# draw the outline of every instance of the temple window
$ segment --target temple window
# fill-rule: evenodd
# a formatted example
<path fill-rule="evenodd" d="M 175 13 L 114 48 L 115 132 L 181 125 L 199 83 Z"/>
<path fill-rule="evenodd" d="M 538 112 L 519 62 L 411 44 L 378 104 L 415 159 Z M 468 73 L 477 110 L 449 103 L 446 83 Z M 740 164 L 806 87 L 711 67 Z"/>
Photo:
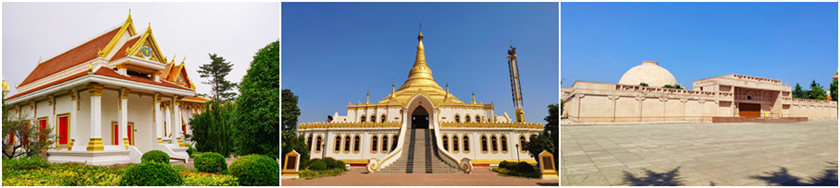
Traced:
<path fill-rule="evenodd" d="M 460 117 L 457 113 L 454 117 L 454 119 L 456 123 L 460 123 Z"/>
<path fill-rule="evenodd" d="M 481 122 L 481 117 L 478 115 L 475 116 L 475 121 L 479 123 Z"/>
<path fill-rule="evenodd" d="M 358 135 L 357 134 L 354 138 L 354 146 L 353 150 L 354 152 L 358 152 L 360 149 L 360 136 Z"/>
<path fill-rule="evenodd" d="M 496 135 L 492 135 L 491 138 L 491 142 L 492 152 L 498 152 L 497 138 Z"/>
<path fill-rule="evenodd" d="M 351 139 L 349 134 L 347 135 L 346 135 L 343 141 L 344 143 L 344 150 L 345 152 L 349 152 L 350 148 L 350 143 Z"/>
<path fill-rule="evenodd" d="M 375 115 L 371 115 L 370 117 L 370 121 L 371 123 L 375 123 L 376 121 L 376 116 Z"/>
<path fill-rule="evenodd" d="M 469 138 L 466 134 L 462 137 L 463 142 L 463 146 L 464 152 L 469 152 L 470 150 Z"/>
<path fill-rule="evenodd" d="M 465 121 L 466 123 L 470 123 L 471 122 L 471 118 L 468 113 L 466 116 L 465 114 Z"/>
<path fill-rule="evenodd" d="M 66 115 L 58 115 L 58 145 L 65 145 L 69 144 L 69 130 L 70 132 L 69 125 L 69 114 L 64 114 Z"/>
<path fill-rule="evenodd" d="M 385 114 L 382 114 L 380 118 L 380 122 L 383 123 L 385 122 L 387 118 L 386 118 Z"/>
<path fill-rule="evenodd" d="M 320 152 L 322 148 L 322 139 L 321 135 L 318 135 L 316 138 L 316 150 L 314 151 L 319 152 Z"/>
<path fill-rule="evenodd" d="M 341 136 L 339 135 L 338 134 L 335 138 L 334 152 L 336 152 L 340 151 L 341 143 Z"/>
<path fill-rule="evenodd" d="M 366 121 L 366 117 L 363 113 L 360 118 L 360 122 L 365 122 Z"/>
<path fill-rule="evenodd" d="M 378 150 L 378 137 L 377 135 L 373 135 L 371 139 L 371 153 L 376 153 Z"/>
<path fill-rule="evenodd" d="M 500 138 L 501 151 L 503 152 L 507 152 L 508 150 L 508 146 L 507 139 L 505 135 L 501 135 Z"/>
<path fill-rule="evenodd" d="M 486 152 L 485 153 L 488 151 L 487 142 L 487 137 L 484 135 L 483 135 L 480 137 L 481 141 L 481 148 L 482 152 Z"/>
<path fill-rule="evenodd" d="M 449 144 L 448 140 L 448 136 L 444 135 L 443 134 L 442 141 L 442 142 L 444 150 L 449 151 L 449 149 L 448 144 Z"/>
<path fill-rule="evenodd" d="M 393 151 L 396 147 L 398 143 L 398 135 L 396 134 L 392 136 L 393 139 L 392 140 L 391 149 L 389 150 Z"/>
<path fill-rule="evenodd" d="M 386 153 L 388 150 L 388 139 L 389 139 L 387 135 L 383 135 L 382 138 L 382 143 L 381 152 Z"/>
<path fill-rule="evenodd" d="M 525 149 L 525 147 L 527 143 L 526 144 L 526 139 L 524 135 L 522 136 L 520 136 L 520 145 L 519 149 L 520 147 L 520 152 L 524 152 L 528 150 Z"/>
<path fill-rule="evenodd" d="M 312 146 L 312 136 L 313 135 L 309 134 L 308 133 L 306 143 L 309 149 L 310 148 L 311 150 Z"/>
<path fill-rule="evenodd" d="M 459 150 L 459 140 L 457 135 L 453 135 L 452 138 L 452 149 L 454 152 L 458 152 Z"/>

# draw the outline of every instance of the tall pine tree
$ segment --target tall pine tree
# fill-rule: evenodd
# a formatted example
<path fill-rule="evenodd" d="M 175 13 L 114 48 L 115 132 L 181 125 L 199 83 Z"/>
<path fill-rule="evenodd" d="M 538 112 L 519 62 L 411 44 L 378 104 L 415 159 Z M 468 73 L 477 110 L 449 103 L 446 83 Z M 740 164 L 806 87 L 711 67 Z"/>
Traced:
<path fill-rule="evenodd" d="M 211 79 L 202 83 L 211 85 L 211 93 L 209 94 L 213 100 L 226 101 L 236 97 L 236 93 L 232 92 L 235 87 L 237 87 L 236 83 L 230 82 L 224 79 L 229 73 L 232 69 L 232 64 L 226 61 L 223 57 L 219 56 L 215 54 L 209 54 L 211 61 L 210 63 L 201 65 L 198 71 L 200 73 L 200 77 L 205 78 L 209 77 Z"/>
<path fill-rule="evenodd" d="M 803 99 L 808 97 L 804 97 L 804 93 L 801 86 L 797 83 L 795 86 L 793 91 L 792 92 L 793 98 L 801 98 Z"/>

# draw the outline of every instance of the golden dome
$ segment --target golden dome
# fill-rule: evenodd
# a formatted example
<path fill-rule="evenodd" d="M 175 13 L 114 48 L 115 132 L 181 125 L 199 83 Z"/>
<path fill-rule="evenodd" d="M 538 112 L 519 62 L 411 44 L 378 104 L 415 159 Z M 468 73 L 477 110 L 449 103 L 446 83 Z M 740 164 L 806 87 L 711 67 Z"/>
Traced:
<path fill-rule="evenodd" d="M 434 80 L 432 72 L 427 63 L 425 57 L 422 32 L 420 32 L 418 36 L 418 42 L 416 56 L 414 64 L 409 73 L 408 78 L 400 88 L 390 95 L 386 97 L 379 102 L 380 104 L 395 103 L 404 104 L 409 102 L 416 95 L 421 94 L 432 100 L 433 103 L 463 103 L 445 90 Z"/>
<path fill-rule="evenodd" d="M 646 83 L 650 87 L 655 87 L 660 88 L 666 85 L 672 85 L 672 86 L 677 84 L 675 77 L 666 69 L 658 65 L 658 62 L 654 61 L 642 61 L 644 62 L 640 65 L 633 67 L 623 74 L 618 84 L 633 85 L 640 85 L 640 83 Z"/>

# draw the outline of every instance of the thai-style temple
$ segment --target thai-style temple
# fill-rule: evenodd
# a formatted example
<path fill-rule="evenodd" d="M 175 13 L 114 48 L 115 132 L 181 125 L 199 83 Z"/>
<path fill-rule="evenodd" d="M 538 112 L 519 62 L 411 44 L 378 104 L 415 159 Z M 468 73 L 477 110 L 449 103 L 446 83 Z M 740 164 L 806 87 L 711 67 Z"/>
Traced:
<path fill-rule="evenodd" d="M 193 115 L 201 112 L 207 99 L 196 95 L 195 87 L 188 75 L 183 61 L 177 62 L 164 56 L 155 39 L 150 25 L 141 33 L 136 32 L 130 13 L 128 18 L 122 23 L 73 48 L 37 64 L 28 76 L 15 87 L 17 93 L 11 96 L 5 96 L 7 87 L 4 82 L 4 101 L 9 108 L 7 116 L 28 120 L 32 128 L 52 129 L 54 145 L 47 152 L 48 162 L 78 162 L 96 165 L 104 165 L 128 163 L 139 163 L 142 154 L 151 150 L 162 150 L 175 160 L 189 159 L 184 142 L 184 134 L 189 134 L 189 120 Z M 4 142 L 15 142 L 14 135 Z M 5 70 L 10 71 L 27 71 L 23 70 Z"/>
<path fill-rule="evenodd" d="M 599 122 L 641 122 L 664 121 L 709 122 L 740 122 L 749 121 L 774 122 L 817 120 L 837 120 L 837 102 L 829 100 L 815 100 L 792 98 L 791 86 L 782 84 L 781 80 L 737 74 L 728 74 L 694 81 L 692 90 L 672 88 L 679 85 L 674 76 L 667 70 L 654 61 L 644 61 L 643 63 L 628 70 L 621 78 L 618 84 L 583 81 L 577 81 L 569 88 L 561 88 L 561 96 L 563 104 L 561 117 L 578 123 Z"/>
<path fill-rule="evenodd" d="M 511 161 L 526 161 L 535 165 L 537 163 L 522 147 L 528 141 L 531 135 L 539 134 L 544 129 L 540 123 L 524 123 L 524 112 L 521 107 L 522 99 L 515 53 L 513 49 L 509 51 L 508 62 L 511 72 L 511 83 L 516 111 L 516 121 L 512 120 L 507 114 L 497 116 L 494 112 L 494 105 L 476 101 L 474 92 L 471 101 L 463 102 L 449 91 L 449 84 L 444 88 L 435 80 L 425 56 L 422 32 L 419 32 L 416 59 L 404 83 L 398 89 L 393 84 L 389 95 L 376 102 L 367 98 L 364 103 L 348 103 L 346 116 L 341 116 L 336 112 L 331 122 L 301 123 L 297 131 L 305 136 L 306 142 L 310 148 L 310 159 L 331 158 L 342 160 L 351 165 L 365 165 L 370 172 L 417 173 L 469 172 L 474 165 L 494 165 L 504 160 Z"/>

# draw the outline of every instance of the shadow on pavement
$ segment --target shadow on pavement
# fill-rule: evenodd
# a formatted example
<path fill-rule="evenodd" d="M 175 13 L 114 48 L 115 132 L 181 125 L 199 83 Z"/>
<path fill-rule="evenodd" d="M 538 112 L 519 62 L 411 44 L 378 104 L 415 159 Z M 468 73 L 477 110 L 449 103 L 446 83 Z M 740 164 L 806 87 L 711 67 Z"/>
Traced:
<path fill-rule="evenodd" d="M 751 178 L 758 179 L 764 181 L 770 185 L 793 186 L 838 186 L 838 176 L 837 171 L 838 167 L 836 162 L 826 162 L 830 165 L 825 169 L 820 176 L 808 178 L 808 180 L 803 182 L 801 177 L 797 177 L 789 174 L 787 169 L 783 167 L 778 171 L 774 172 L 764 172 L 769 176 L 751 176 Z"/>
<path fill-rule="evenodd" d="M 536 183 L 540 186 L 559 186 L 559 183 Z"/>
<path fill-rule="evenodd" d="M 629 184 L 631 186 L 677 186 L 683 184 L 678 176 L 679 176 L 679 167 L 674 169 L 667 172 L 659 173 L 646 169 L 644 176 L 637 177 L 630 173 L 631 172 L 624 171 L 624 176 L 623 180 L 625 184 Z"/>

